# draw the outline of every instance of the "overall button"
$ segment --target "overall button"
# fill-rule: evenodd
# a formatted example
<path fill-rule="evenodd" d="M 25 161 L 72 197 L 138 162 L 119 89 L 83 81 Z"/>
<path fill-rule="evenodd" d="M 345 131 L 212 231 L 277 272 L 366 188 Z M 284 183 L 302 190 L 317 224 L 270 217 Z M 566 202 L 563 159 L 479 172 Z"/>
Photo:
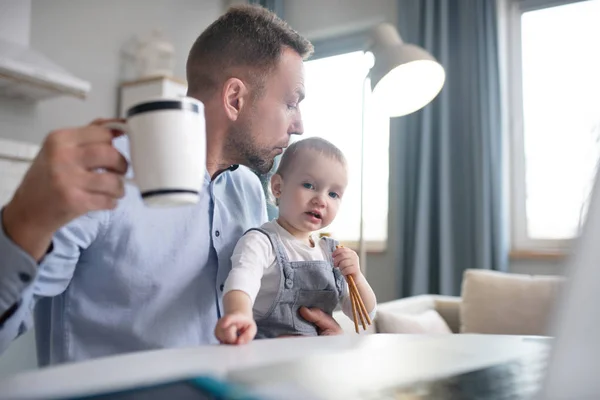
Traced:
<path fill-rule="evenodd" d="M 220 231 L 217 230 L 215 233 L 215 236 L 218 237 L 220 236 Z"/>
<path fill-rule="evenodd" d="M 285 285 L 287 289 L 292 288 L 293 284 L 293 283 L 292 279 L 286 279 L 285 281 Z"/>

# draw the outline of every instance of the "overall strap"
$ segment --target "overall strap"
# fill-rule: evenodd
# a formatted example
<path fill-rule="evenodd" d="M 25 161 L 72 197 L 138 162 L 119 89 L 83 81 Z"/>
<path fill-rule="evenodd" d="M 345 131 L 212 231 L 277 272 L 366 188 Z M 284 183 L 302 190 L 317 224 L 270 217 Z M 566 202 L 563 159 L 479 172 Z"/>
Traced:
<path fill-rule="evenodd" d="M 277 265 L 278 265 L 282 272 L 282 284 L 285 288 L 290 289 L 293 287 L 293 283 L 294 271 L 291 267 L 288 259 L 287 252 L 282 243 L 279 235 L 271 233 L 263 229 L 259 228 L 252 228 L 245 233 L 250 231 L 255 230 L 264 234 L 268 237 L 273 247 L 275 253 Z"/>
<path fill-rule="evenodd" d="M 275 253 L 277 264 L 282 267 L 288 263 L 287 253 L 278 235 L 269 232 L 261 228 L 251 228 L 245 232 L 245 234 L 251 231 L 257 231 L 267 236 L 272 246 Z"/>

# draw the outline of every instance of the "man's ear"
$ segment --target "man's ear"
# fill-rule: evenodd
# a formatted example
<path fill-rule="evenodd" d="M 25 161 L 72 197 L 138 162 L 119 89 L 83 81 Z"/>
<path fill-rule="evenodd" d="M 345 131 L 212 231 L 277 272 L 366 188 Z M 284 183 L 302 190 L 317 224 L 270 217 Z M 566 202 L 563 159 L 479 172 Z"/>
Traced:
<path fill-rule="evenodd" d="M 273 195 L 276 199 L 280 199 L 283 184 L 283 180 L 282 176 L 278 174 L 274 174 L 271 178 L 271 191 Z"/>
<path fill-rule="evenodd" d="M 246 104 L 248 100 L 248 89 L 244 82 L 237 78 L 229 78 L 225 83 L 223 87 L 223 95 L 222 100 L 225 112 L 228 118 L 233 121 L 237 120 L 242 109 Z"/>

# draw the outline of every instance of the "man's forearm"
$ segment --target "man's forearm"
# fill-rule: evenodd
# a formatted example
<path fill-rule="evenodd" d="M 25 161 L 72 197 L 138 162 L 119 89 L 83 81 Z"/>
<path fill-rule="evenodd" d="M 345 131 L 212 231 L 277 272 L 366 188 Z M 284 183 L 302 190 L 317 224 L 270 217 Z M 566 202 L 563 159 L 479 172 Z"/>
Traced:
<path fill-rule="evenodd" d="M 17 203 L 11 201 L 2 211 L 1 218 L 2 227 L 7 237 L 37 261 L 41 260 L 48 250 L 50 246 L 54 232 L 53 228 L 45 228 L 35 224 L 35 221 L 31 221 L 27 213 L 21 212 Z"/>

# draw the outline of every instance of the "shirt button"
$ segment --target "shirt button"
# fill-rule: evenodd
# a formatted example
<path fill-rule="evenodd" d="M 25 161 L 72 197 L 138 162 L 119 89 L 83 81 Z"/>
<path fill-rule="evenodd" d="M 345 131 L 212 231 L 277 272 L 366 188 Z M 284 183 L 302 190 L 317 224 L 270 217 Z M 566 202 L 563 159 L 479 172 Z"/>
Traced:
<path fill-rule="evenodd" d="M 31 276 L 29 274 L 21 272 L 21 273 L 18 274 L 19 278 L 23 283 L 27 283 L 31 281 Z"/>
<path fill-rule="evenodd" d="M 220 291 L 223 292 L 224 288 L 224 284 L 221 284 L 220 287 Z"/>
<path fill-rule="evenodd" d="M 215 236 L 218 237 L 220 236 L 220 232 L 218 230 L 215 232 Z"/>

